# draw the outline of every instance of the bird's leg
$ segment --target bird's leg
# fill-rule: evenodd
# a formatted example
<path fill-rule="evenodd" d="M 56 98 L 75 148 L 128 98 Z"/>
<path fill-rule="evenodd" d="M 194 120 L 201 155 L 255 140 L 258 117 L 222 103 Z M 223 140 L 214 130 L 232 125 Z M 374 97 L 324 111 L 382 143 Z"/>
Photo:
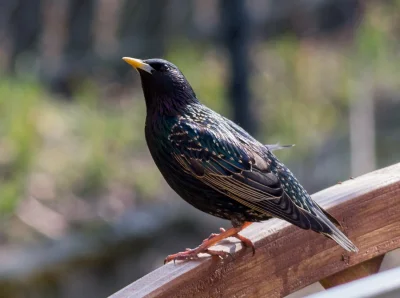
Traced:
<path fill-rule="evenodd" d="M 252 241 L 249 239 L 241 235 L 237 234 L 232 236 L 234 237 L 241 241 L 243 246 L 247 247 L 251 247 L 252 251 L 252 255 L 254 256 L 255 252 L 255 247 Z"/>
<path fill-rule="evenodd" d="M 243 245 L 246 246 L 252 247 L 254 255 L 255 250 L 253 243 L 248 239 L 238 234 L 243 229 L 251 224 L 250 222 L 245 222 L 239 226 L 235 226 L 227 230 L 220 228 L 221 234 L 212 234 L 206 239 L 197 247 L 193 249 L 186 249 L 186 251 L 177 253 L 177 254 L 170 255 L 165 259 L 164 264 L 169 262 L 173 260 L 184 260 L 197 259 L 199 253 L 206 253 L 211 255 L 215 255 L 223 258 L 230 254 L 226 252 L 222 251 L 217 251 L 209 250 L 209 248 L 224 239 L 230 237 L 234 237 L 242 241 Z"/>
<path fill-rule="evenodd" d="M 237 233 L 237 234 L 230 236 L 233 237 L 234 237 L 241 241 L 243 246 L 247 247 L 251 247 L 252 248 L 253 256 L 255 253 L 255 247 L 251 240 Z M 219 235 L 220 234 L 212 233 L 207 239 L 203 240 L 203 242 L 207 241 Z M 224 228 L 220 228 L 220 232 L 222 233 L 226 231 Z"/>
<path fill-rule="evenodd" d="M 207 241 L 213 238 L 215 238 L 213 237 L 220 235 L 217 233 L 211 233 L 209 237 L 203 240 L 203 242 Z M 225 229 L 221 227 L 219 230 L 220 230 L 220 233 L 222 233 L 226 231 Z"/>

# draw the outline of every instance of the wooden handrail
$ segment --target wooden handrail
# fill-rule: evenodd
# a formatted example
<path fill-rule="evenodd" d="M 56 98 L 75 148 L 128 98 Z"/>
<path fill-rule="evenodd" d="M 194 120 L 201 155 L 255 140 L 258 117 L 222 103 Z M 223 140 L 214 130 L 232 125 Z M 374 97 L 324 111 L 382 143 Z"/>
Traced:
<path fill-rule="evenodd" d="M 159 268 L 111 296 L 112 298 L 142 297 L 281 297 L 350 267 L 376 257 L 394 249 L 400 247 L 400 163 L 347 181 L 317 193 L 312 197 L 337 218 L 343 225 L 345 232 L 360 250 L 357 254 L 346 252 L 332 241 L 318 234 L 292 226 L 283 221 L 275 219 L 263 223 L 253 224 L 241 233 L 252 240 L 256 247 L 256 253 L 253 257 L 250 249 L 242 250 L 239 241 L 233 240 L 224 242 L 213 248 L 226 250 L 234 254 L 234 259 L 229 258 L 222 261 L 206 257 L 196 261 L 171 263 Z"/>
<path fill-rule="evenodd" d="M 328 291 L 318 293 L 307 297 L 308 298 L 326 298 L 349 297 L 367 297 L 371 298 L 394 297 L 400 297 L 400 268 L 397 268 L 372 276 L 332 289 Z"/>

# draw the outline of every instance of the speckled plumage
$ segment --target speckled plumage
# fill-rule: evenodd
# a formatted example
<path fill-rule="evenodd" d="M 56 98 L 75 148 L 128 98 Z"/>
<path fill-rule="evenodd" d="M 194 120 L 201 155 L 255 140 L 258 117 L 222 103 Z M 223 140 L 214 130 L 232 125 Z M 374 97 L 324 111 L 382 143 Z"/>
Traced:
<path fill-rule="evenodd" d="M 199 102 L 192 88 L 178 68 L 165 60 L 157 59 L 150 59 L 143 61 L 154 69 L 149 73 L 139 69 L 147 108 L 145 132 L 146 140 L 153 159 L 167 182 L 184 200 L 204 212 L 239 224 L 246 221 L 255 222 L 266 220 L 272 217 L 278 217 L 304 229 L 310 229 L 323 234 L 333 239 L 350 252 L 358 250 L 336 226 L 338 222 L 315 203 L 288 168 L 280 162 L 268 147 L 262 144 L 233 122 L 208 108 Z"/>

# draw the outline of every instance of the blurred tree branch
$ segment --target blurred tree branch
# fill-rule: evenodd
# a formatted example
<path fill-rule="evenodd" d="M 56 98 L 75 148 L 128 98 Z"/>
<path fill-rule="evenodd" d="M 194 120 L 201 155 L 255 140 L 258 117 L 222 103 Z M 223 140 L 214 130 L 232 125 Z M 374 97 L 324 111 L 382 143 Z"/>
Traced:
<path fill-rule="evenodd" d="M 252 69 L 249 57 L 250 39 L 250 23 L 244 1 L 238 0 L 221 0 L 220 5 L 220 13 L 222 29 L 223 42 L 227 49 L 229 54 L 229 75 L 230 77 L 228 94 L 233 110 L 233 120 L 252 134 L 256 133 L 257 127 L 255 117 L 251 111 L 251 95 L 249 89 L 249 79 Z"/>

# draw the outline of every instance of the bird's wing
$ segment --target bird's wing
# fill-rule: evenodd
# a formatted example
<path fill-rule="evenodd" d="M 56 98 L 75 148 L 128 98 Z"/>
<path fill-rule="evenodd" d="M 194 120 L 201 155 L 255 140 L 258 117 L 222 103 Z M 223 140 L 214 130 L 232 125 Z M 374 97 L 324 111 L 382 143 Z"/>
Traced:
<path fill-rule="evenodd" d="M 173 156 L 187 173 L 192 175 L 217 191 L 258 212 L 270 216 L 278 217 L 305 229 L 314 228 L 322 231 L 323 229 L 313 212 L 311 203 L 301 198 L 295 198 L 286 192 L 278 175 L 270 170 L 270 160 L 261 153 L 257 153 L 232 135 L 229 130 L 217 129 L 210 129 L 194 122 L 182 121 L 172 127 L 169 139 L 173 148 Z M 288 172 L 288 179 L 292 173 Z"/>

